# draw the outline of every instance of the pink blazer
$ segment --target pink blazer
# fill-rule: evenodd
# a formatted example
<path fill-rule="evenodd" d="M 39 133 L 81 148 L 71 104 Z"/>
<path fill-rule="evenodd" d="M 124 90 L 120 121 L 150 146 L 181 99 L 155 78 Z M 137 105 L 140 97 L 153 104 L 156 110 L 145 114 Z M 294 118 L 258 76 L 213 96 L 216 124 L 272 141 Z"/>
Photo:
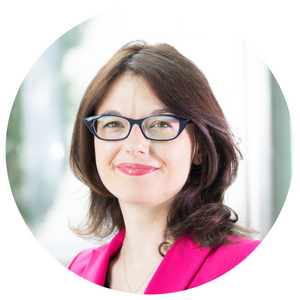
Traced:
<path fill-rule="evenodd" d="M 145 294 L 161 294 L 181 291 L 199 286 L 219 277 L 233 268 L 242 261 L 259 245 L 260 241 L 256 241 L 242 238 L 230 237 L 230 240 L 238 243 L 218 247 L 217 249 L 211 248 L 207 248 L 199 249 L 199 245 L 194 243 L 189 239 L 183 236 L 172 245 L 154 274 L 145 291 Z M 109 260 L 118 252 L 122 245 L 126 230 L 122 230 L 113 238 L 111 242 L 105 245 L 85 250 L 77 255 L 70 264 L 69 269 L 70 270 L 83 278 L 104 287 Z"/>

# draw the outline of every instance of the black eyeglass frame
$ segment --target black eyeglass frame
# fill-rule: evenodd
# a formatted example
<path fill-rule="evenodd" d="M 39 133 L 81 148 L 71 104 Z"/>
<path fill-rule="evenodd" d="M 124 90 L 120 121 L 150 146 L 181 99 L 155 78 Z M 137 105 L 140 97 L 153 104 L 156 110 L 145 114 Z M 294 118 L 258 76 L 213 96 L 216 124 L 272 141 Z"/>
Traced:
<path fill-rule="evenodd" d="M 192 123 L 192 121 L 187 118 L 169 114 L 159 115 L 150 116 L 145 118 L 139 119 L 132 119 L 121 116 L 116 115 L 104 114 L 105 115 L 100 115 L 88 117 L 84 119 L 85 124 L 94 136 L 102 140 L 109 141 L 117 141 L 126 139 L 130 134 L 133 125 L 137 124 L 140 128 L 145 138 L 155 141 L 168 141 L 176 139 L 181 133 L 185 128 L 187 124 Z M 144 120 L 154 117 L 159 117 L 161 116 L 168 116 L 172 117 L 176 119 L 180 122 L 180 125 L 179 130 L 176 136 L 170 139 L 154 139 L 147 137 L 143 129 L 142 124 Z M 124 138 L 116 139 L 104 139 L 98 136 L 94 128 L 94 124 L 95 120 L 102 117 L 107 117 L 105 116 L 118 117 L 123 118 L 129 122 L 130 126 L 128 133 Z"/>

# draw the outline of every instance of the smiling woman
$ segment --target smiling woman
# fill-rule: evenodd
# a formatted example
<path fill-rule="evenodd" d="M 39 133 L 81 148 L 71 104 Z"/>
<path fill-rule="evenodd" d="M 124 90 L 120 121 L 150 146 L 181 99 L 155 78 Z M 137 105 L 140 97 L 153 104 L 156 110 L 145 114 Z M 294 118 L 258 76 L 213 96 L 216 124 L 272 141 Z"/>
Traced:
<path fill-rule="evenodd" d="M 197 67 L 174 48 L 166 44 L 150 45 L 144 42 L 136 41 L 123 46 L 98 73 L 87 88 L 78 111 L 72 139 L 70 162 L 74 174 L 90 188 L 90 208 L 86 223 L 73 229 L 79 236 L 99 239 L 116 234 L 109 244 L 83 251 L 71 262 L 69 269 L 82 277 L 99 285 L 119 291 L 152 294 L 169 293 L 193 288 L 216 278 L 230 270 L 250 254 L 260 242 L 249 239 L 252 230 L 237 225 L 237 214 L 223 203 L 225 191 L 233 182 L 237 174 L 240 153 L 235 143 L 229 127 L 205 77 Z"/>
<path fill-rule="evenodd" d="M 180 123 L 177 116 L 167 115 L 156 116 L 157 111 L 165 109 L 163 104 L 153 95 L 139 76 L 125 73 L 115 79 L 101 102 L 96 109 L 96 114 L 101 116 L 108 110 L 117 109 L 119 115 L 136 119 L 140 119 L 140 127 L 137 123 L 131 127 L 129 122 L 121 126 L 122 122 L 118 122 L 118 128 L 116 132 L 116 117 L 111 115 L 109 122 L 114 121 L 114 130 L 104 134 L 101 130 L 99 134 L 106 136 L 109 140 L 95 139 L 95 154 L 98 173 L 105 187 L 122 203 L 142 203 L 148 206 L 155 207 L 159 204 L 164 203 L 169 204 L 182 188 L 187 179 L 191 164 L 193 144 L 191 130 L 187 131 L 182 128 L 183 132 L 179 135 Z M 110 136 L 114 138 L 121 133 L 118 141 L 110 141 Z M 146 175 L 150 175 L 137 178 L 128 175 Z M 169 123 L 168 127 L 157 125 Z M 166 204 L 164 210 L 169 211 Z"/>

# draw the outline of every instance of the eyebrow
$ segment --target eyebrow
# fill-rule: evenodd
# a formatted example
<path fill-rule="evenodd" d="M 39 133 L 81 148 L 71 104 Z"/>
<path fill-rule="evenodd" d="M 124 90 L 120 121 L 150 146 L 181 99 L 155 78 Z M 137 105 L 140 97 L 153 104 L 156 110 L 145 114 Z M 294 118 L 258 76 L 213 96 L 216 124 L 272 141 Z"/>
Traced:
<path fill-rule="evenodd" d="M 162 108 L 164 109 L 159 109 L 152 111 L 153 112 L 149 115 L 152 116 L 162 114 L 169 113 L 173 114 L 172 110 L 168 108 Z M 113 110 L 107 110 L 100 114 L 101 115 L 113 115 L 122 116 L 122 115 L 119 111 Z"/>

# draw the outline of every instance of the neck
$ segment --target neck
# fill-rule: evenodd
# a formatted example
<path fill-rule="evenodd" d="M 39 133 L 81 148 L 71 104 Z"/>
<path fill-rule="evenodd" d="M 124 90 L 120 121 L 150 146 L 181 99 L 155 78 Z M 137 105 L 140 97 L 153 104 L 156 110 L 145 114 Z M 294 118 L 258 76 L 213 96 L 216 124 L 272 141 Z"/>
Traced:
<path fill-rule="evenodd" d="M 126 233 L 123 245 L 126 252 L 126 258 L 127 264 L 137 270 L 143 267 L 147 262 L 153 264 L 162 259 L 162 258 L 158 251 L 158 246 L 164 240 L 163 236 L 166 225 L 168 206 L 166 205 L 158 207 L 146 207 L 127 204 L 121 204 L 122 211 L 126 228 Z"/>

